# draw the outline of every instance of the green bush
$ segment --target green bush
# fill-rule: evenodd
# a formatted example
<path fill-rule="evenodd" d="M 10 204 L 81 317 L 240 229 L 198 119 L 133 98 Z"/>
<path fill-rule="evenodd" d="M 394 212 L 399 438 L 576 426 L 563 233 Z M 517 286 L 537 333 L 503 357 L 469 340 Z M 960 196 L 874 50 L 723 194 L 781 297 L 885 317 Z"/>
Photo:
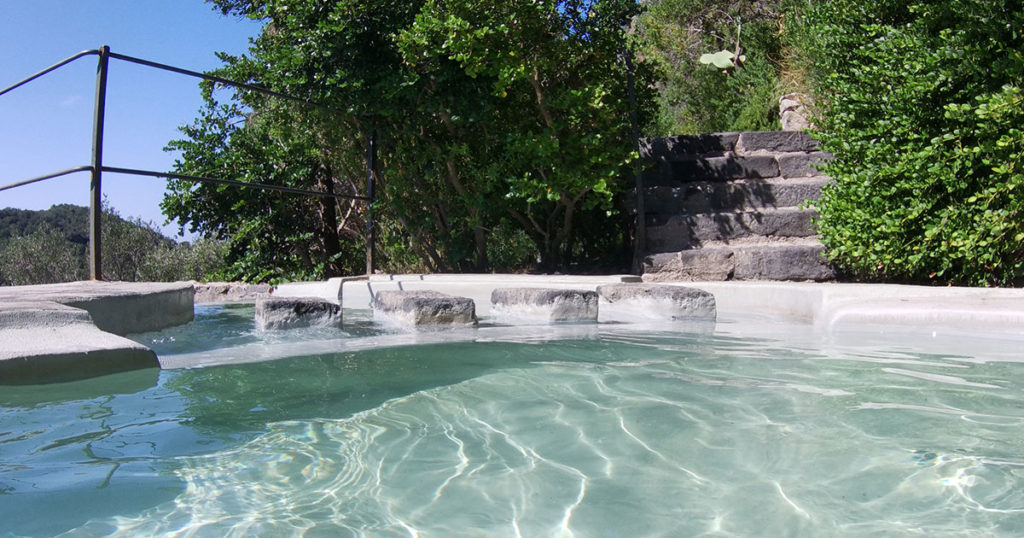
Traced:
<path fill-rule="evenodd" d="M 732 0 L 654 0 L 646 3 L 647 10 L 639 17 L 637 28 L 644 44 L 643 56 L 660 67 L 661 79 L 658 85 L 658 114 L 654 125 L 647 130 L 649 135 L 694 134 L 718 131 L 767 130 L 779 129 L 778 99 L 781 94 L 796 89 L 786 87 L 783 81 L 787 66 L 783 31 L 787 13 L 800 9 L 806 0 L 759 0 L 739 2 Z M 735 52 L 737 47 L 743 59 L 730 68 L 722 69 L 700 63 L 701 55 L 721 50 Z"/>
<path fill-rule="evenodd" d="M 859 279 L 979 285 L 1013 285 L 1024 281 L 1024 199 L 1021 195 L 1024 111 L 1021 83 L 1024 75 L 1024 15 L 1019 2 L 1008 0 L 884 0 L 872 3 L 848 0 L 815 3 L 805 20 L 805 46 L 824 116 L 818 120 L 824 147 L 836 157 L 824 169 L 833 179 L 819 203 L 819 229 L 832 262 Z"/>
<path fill-rule="evenodd" d="M 5 284 L 16 285 L 55 283 L 86 279 L 88 275 L 84 253 L 82 247 L 66 239 L 64 235 L 49 225 L 43 225 L 30 234 L 11 238 L 0 252 L 0 273 Z"/>

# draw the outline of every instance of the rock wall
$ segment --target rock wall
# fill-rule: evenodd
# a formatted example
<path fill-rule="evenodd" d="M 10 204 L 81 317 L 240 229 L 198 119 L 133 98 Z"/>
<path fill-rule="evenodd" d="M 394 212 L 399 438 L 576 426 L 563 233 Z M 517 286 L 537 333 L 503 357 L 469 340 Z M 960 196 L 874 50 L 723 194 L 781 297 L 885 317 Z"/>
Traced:
<path fill-rule="evenodd" d="M 821 257 L 822 249 L 812 222 L 817 213 L 802 204 L 819 199 L 822 185 L 829 180 L 813 166 L 830 157 L 804 132 L 772 131 L 765 132 L 721 133 L 648 139 L 642 145 L 642 156 L 650 163 L 645 173 L 645 219 L 647 226 L 647 253 L 643 278 L 647 281 L 688 280 L 827 280 L 835 275 Z"/>

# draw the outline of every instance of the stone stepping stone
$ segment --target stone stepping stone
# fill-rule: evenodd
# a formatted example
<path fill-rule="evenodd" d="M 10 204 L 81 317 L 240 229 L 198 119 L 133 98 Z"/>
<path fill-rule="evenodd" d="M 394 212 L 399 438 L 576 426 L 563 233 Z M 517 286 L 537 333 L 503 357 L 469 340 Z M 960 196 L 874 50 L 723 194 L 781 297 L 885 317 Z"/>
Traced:
<path fill-rule="evenodd" d="M 533 323 L 584 322 L 596 322 L 598 318 L 598 294 L 593 291 L 569 289 L 525 288 L 495 288 L 491 296 L 491 315 L 496 321 L 512 323 L 522 322 Z"/>
<path fill-rule="evenodd" d="M 428 290 L 385 290 L 374 293 L 372 304 L 375 320 L 385 323 L 416 327 L 422 326 L 433 327 L 476 325 L 477 321 L 475 313 L 475 302 L 469 298 L 455 296 Z"/>
<path fill-rule="evenodd" d="M 603 285 L 596 288 L 600 298 L 600 321 L 677 321 L 682 320 L 705 321 L 715 321 L 717 314 L 716 303 L 713 295 L 703 290 L 688 287 L 667 285 L 622 283 Z"/>
<path fill-rule="evenodd" d="M 271 296 L 258 298 L 255 305 L 255 317 L 257 330 L 276 330 L 309 327 L 340 327 L 342 323 L 342 313 L 340 305 L 319 297 L 275 297 Z"/>

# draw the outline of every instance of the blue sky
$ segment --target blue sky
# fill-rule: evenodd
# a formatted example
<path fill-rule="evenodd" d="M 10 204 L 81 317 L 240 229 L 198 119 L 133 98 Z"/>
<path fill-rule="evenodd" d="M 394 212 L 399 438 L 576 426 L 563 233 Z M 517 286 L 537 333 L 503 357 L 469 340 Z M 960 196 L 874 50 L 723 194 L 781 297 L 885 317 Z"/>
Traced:
<path fill-rule="evenodd" d="M 4 0 L 0 20 L 0 89 L 81 51 L 107 45 L 115 52 L 202 72 L 219 66 L 216 51 L 240 54 L 247 50 L 249 38 L 259 34 L 260 23 L 223 15 L 201 0 Z M 88 56 L 0 97 L 0 185 L 90 163 L 96 56 Z M 179 137 L 177 127 L 194 119 L 201 105 L 197 79 L 111 59 L 109 71 L 104 146 L 104 165 L 163 171 L 170 170 L 175 155 L 162 151 L 167 141 Z M 176 234 L 178 227 L 166 225 L 158 207 L 164 193 L 164 180 L 104 173 L 103 192 L 119 214 L 155 222 L 168 235 Z M 55 204 L 66 203 L 88 206 L 90 174 L 83 172 L 0 193 L 0 208 L 46 209 Z"/>

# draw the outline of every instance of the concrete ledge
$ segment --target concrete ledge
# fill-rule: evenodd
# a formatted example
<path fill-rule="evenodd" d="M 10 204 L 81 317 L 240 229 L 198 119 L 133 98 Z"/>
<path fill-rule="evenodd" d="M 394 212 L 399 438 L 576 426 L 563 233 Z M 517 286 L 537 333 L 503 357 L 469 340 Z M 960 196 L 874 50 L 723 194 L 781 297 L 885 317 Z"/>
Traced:
<path fill-rule="evenodd" d="M 191 283 L 131 283 L 90 281 L 34 286 L 1 287 L 0 295 L 0 384 L 33 384 L 55 382 L 99 376 L 116 372 L 160 366 L 156 355 L 147 347 L 122 337 L 124 334 L 156 330 L 189 322 L 193 319 L 193 288 Z"/>
<path fill-rule="evenodd" d="M 102 331 L 90 323 L 75 323 L 66 325 L 37 328 L 0 329 L 0 341 L 4 342 L 0 354 L 0 384 L 34 384 L 60 382 L 99 376 L 138 369 L 159 367 L 159 362 L 154 352 L 148 348 L 131 340 Z"/>
<path fill-rule="evenodd" d="M 157 330 L 186 323 L 193 319 L 193 285 L 188 282 L 166 283 L 145 283 L 83 281 L 58 284 L 0 287 L 0 310 L 7 310 L 6 304 L 18 302 L 45 303 L 55 303 L 82 309 L 88 312 L 96 326 L 105 331 L 120 335 Z"/>
<path fill-rule="evenodd" d="M 1024 290 L 932 287 L 925 286 L 761 281 L 691 282 L 676 281 L 663 284 L 694 287 L 714 294 L 719 318 L 742 318 L 751 316 L 808 323 L 826 333 L 875 326 L 951 333 L 974 332 L 996 336 L 1024 337 Z M 344 308 L 367 309 L 375 293 L 382 290 L 433 290 L 472 298 L 477 306 L 477 315 L 489 315 L 491 291 L 503 287 L 524 287 L 596 290 L 598 285 L 622 282 L 639 282 L 640 278 L 630 275 L 592 276 L 560 275 L 538 275 L 458 274 L 452 275 L 374 275 L 367 280 L 343 282 Z"/>
<path fill-rule="evenodd" d="M 270 286 L 266 284 L 247 284 L 235 282 L 210 282 L 208 283 L 194 283 L 194 303 L 255 303 L 259 298 L 267 296 L 270 292 Z"/>
<path fill-rule="evenodd" d="M 880 284 L 795 283 L 789 282 L 687 282 L 678 284 L 703 289 L 715 295 L 720 315 L 724 313 L 741 316 L 750 314 L 806 322 L 827 333 L 861 329 L 866 327 L 911 329 L 932 333 L 973 333 L 1024 338 L 1024 289 L 939 287 Z"/>

